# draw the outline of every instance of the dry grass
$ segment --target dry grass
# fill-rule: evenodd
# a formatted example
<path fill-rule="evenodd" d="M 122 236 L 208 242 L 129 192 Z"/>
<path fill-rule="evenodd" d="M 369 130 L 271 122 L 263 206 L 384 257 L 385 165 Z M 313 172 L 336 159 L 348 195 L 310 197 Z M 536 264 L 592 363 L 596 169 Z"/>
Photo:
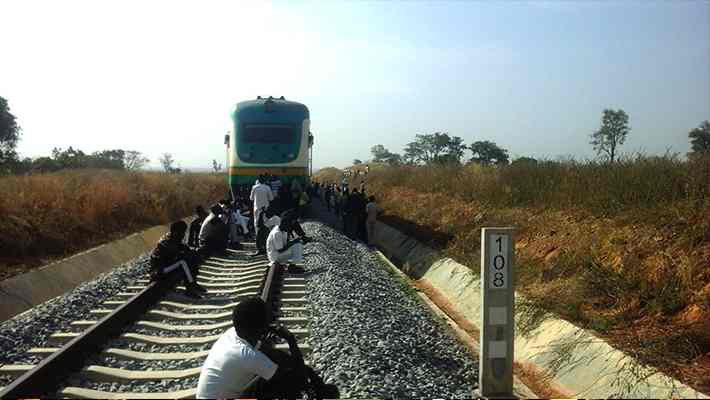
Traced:
<path fill-rule="evenodd" d="M 595 162 L 545 162 L 504 167 L 399 167 L 371 166 L 367 186 L 386 210 L 385 220 L 476 270 L 480 259 L 480 228 L 486 226 L 515 226 L 518 230 L 516 247 L 519 289 L 534 307 L 525 322 L 531 328 L 549 311 L 585 328 L 592 329 L 644 363 L 655 366 L 704 391 L 710 391 L 710 302 L 710 156 L 686 161 L 668 156 L 628 158 L 612 165 Z M 338 176 L 329 170 L 322 180 L 334 181 Z"/>
<path fill-rule="evenodd" d="M 562 162 L 552 161 L 542 161 L 537 164 L 517 163 L 502 168 L 471 165 L 464 167 L 427 167 L 373 168 L 369 180 L 376 186 L 402 186 L 423 193 L 449 193 L 461 199 L 497 208 L 510 207 L 539 207 L 563 209 L 581 208 L 599 215 L 612 215 L 625 210 L 644 208 L 682 201 L 689 201 L 694 205 L 707 205 L 710 200 L 710 156 L 684 161 L 671 155 L 660 157 L 627 157 L 614 164 L 591 161 L 581 162 L 570 160 Z"/>
<path fill-rule="evenodd" d="M 101 170 L 74 170 L 48 174 L 4 177 L 0 178 L 0 255 L 0 265 L 4 271 L 0 275 L 7 276 L 12 264 L 36 265 L 41 259 L 65 255 L 149 226 L 166 223 L 189 215 L 197 204 L 203 204 L 223 197 L 226 192 L 226 180 L 223 175 L 203 174 L 169 174 L 147 172 L 135 173 Z"/>

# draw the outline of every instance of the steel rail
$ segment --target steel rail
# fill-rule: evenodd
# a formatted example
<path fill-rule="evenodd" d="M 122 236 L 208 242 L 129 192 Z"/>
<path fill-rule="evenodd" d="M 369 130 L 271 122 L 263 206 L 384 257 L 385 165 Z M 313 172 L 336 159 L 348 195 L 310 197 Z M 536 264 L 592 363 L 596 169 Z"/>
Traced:
<path fill-rule="evenodd" d="M 21 376 L 6 387 L 0 393 L 0 398 L 16 398 L 39 397 L 56 392 L 63 381 L 71 374 L 81 369 L 85 364 L 86 358 L 102 349 L 112 338 L 120 334 L 123 327 L 135 321 L 136 317 L 142 315 L 182 279 L 181 271 L 175 270 L 164 278 L 150 284 L 127 302 L 103 318 L 90 328 L 63 346 L 59 350 L 42 361 L 35 367 Z"/>

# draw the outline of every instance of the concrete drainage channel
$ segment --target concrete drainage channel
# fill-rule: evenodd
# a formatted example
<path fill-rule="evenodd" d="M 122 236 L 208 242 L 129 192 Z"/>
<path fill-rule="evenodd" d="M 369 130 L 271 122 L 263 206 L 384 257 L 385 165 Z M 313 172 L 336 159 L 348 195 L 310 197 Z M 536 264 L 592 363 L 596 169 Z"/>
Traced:
<path fill-rule="evenodd" d="M 587 331 L 576 327 L 568 322 L 548 315 L 536 328 L 524 333 L 516 332 L 515 343 L 515 356 L 516 366 L 525 368 L 533 377 L 552 376 L 544 382 L 526 382 L 531 387 L 542 385 L 565 397 L 580 397 L 603 398 L 614 397 L 637 398 L 709 398 L 705 395 L 659 372 L 640 365 L 634 360 Z M 440 256 L 437 252 L 383 223 L 377 223 L 377 244 L 390 259 L 396 260 L 404 274 L 418 287 L 437 300 L 457 322 L 450 321 L 461 338 L 466 340 L 466 336 L 475 340 L 480 319 L 481 299 L 480 277 L 469 268 L 450 259 Z M 525 390 L 523 386 L 518 385 L 519 390 Z"/>

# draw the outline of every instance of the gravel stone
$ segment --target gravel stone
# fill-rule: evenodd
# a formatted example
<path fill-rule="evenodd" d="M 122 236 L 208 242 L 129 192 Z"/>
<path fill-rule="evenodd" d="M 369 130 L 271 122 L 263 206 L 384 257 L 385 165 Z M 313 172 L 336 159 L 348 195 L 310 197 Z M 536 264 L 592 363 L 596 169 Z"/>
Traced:
<path fill-rule="evenodd" d="M 477 381 L 477 363 L 460 343 L 448 333 L 420 300 L 389 272 L 384 264 L 366 245 L 352 240 L 320 222 L 308 222 L 302 226 L 315 241 L 309 245 L 309 255 L 304 262 L 310 277 L 308 284 L 308 297 L 312 317 L 309 344 L 313 347 L 312 365 L 327 382 L 337 384 L 343 397 L 377 397 L 470 398 Z"/>
<path fill-rule="evenodd" d="M 36 360 L 36 356 L 27 356 L 26 351 L 33 347 L 43 347 L 51 334 L 61 331 L 77 331 L 69 325 L 72 321 L 87 319 L 90 309 L 101 308 L 100 303 L 112 297 L 126 286 L 134 284 L 135 280 L 145 277 L 148 271 L 148 255 L 144 254 L 138 258 L 79 286 L 65 295 L 59 296 L 33 308 L 22 314 L 0 324 L 0 365 L 29 363 Z"/>
<path fill-rule="evenodd" d="M 349 239 L 334 229 L 320 222 L 304 222 L 303 227 L 315 241 L 305 246 L 307 281 L 308 312 L 286 312 L 283 316 L 310 316 L 310 323 L 306 326 L 299 324 L 290 327 L 310 328 L 311 334 L 306 340 L 314 351 L 306 359 L 325 380 L 338 386 L 342 397 L 369 397 L 470 398 L 477 379 L 477 365 L 468 352 L 441 324 L 411 290 L 394 277 L 366 245 Z M 0 364 L 15 363 L 37 363 L 42 357 L 25 354 L 30 347 L 43 347 L 49 335 L 59 331 L 72 331 L 71 321 L 85 319 L 90 309 L 101 308 L 100 303 L 109 299 L 120 299 L 114 295 L 141 278 L 145 278 L 148 269 L 147 254 L 80 286 L 66 295 L 54 299 L 0 325 Z M 194 388 L 198 378 L 124 383 L 91 382 L 74 375 L 66 384 L 112 392 L 166 392 Z M 96 355 L 91 358 L 91 364 L 136 370 L 185 369 L 200 366 L 204 359 L 164 361 L 133 361 L 105 355 Z M 116 338 L 107 346 L 143 352 L 192 352 L 211 349 L 212 343 L 197 345 L 153 345 Z M 221 334 L 223 329 L 198 332 L 176 332 L 144 327 L 130 326 L 125 331 L 160 336 L 204 336 Z M 234 300 L 234 295 L 208 295 L 209 304 L 224 304 Z M 214 313 L 218 310 L 190 310 L 167 306 L 157 306 L 161 309 L 183 313 Z M 164 318 L 161 322 L 179 325 L 210 323 L 217 321 L 187 321 Z M 229 258 L 242 262 L 257 261 L 243 253 L 231 253 Z M 0 375 L 0 385 L 7 385 L 12 379 Z M 323 219 L 336 227 L 332 214 Z M 245 244 L 245 250 L 253 252 L 253 245 Z"/>

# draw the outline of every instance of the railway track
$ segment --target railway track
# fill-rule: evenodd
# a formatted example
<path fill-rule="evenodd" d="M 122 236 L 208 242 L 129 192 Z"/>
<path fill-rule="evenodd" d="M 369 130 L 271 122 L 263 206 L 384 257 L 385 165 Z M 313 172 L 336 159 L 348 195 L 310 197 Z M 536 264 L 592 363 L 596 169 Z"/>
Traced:
<path fill-rule="evenodd" d="M 201 366 L 210 348 L 223 332 L 232 326 L 231 311 L 241 298 L 259 296 L 272 305 L 273 321 L 284 325 L 303 343 L 309 334 L 309 311 L 306 298 L 306 277 L 286 274 L 281 268 L 270 268 L 265 258 L 249 261 L 245 255 L 248 250 L 238 251 L 230 250 L 226 256 L 208 258 L 199 269 L 198 282 L 208 290 L 201 300 L 191 299 L 172 290 L 181 278 L 176 273 L 159 282 L 151 282 L 145 277 L 103 303 L 101 308 L 92 310 L 86 319 L 72 322 L 70 331 L 57 332 L 50 337 L 45 347 L 30 349 L 28 353 L 38 363 L 23 365 L 7 365 L 0 368 L 0 373 L 18 377 L 0 392 L 0 398 L 39 396 L 82 398 L 113 398 L 146 399 L 194 397 Z M 301 343 L 300 347 L 307 360 L 311 347 Z M 275 347 L 287 350 L 285 342 Z M 253 245 L 245 244 L 251 251 Z"/>

